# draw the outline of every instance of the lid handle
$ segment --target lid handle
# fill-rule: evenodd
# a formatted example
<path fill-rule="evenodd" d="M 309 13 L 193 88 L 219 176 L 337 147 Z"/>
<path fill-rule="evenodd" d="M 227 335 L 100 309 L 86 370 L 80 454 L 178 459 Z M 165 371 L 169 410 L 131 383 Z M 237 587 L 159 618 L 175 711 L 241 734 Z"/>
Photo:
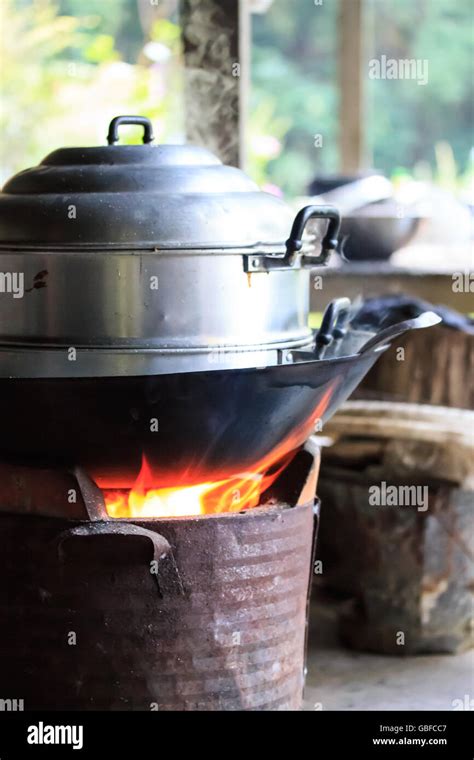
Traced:
<path fill-rule="evenodd" d="M 144 127 L 143 144 L 150 144 L 154 139 L 152 123 L 148 118 L 142 116 L 126 115 L 114 117 L 110 123 L 107 138 L 108 145 L 113 145 L 118 142 L 119 139 L 118 130 L 121 125 L 137 125 Z"/>

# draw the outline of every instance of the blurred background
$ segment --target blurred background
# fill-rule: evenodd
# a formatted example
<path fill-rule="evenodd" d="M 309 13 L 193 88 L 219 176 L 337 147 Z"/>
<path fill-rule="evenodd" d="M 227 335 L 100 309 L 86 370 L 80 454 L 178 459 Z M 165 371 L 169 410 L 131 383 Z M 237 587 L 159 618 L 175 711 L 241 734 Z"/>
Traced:
<path fill-rule="evenodd" d="M 58 146 L 103 143 L 105 126 L 115 113 L 140 112 L 154 120 L 160 140 L 184 141 L 182 61 L 177 1 L 171 0 L 21 0 L 1 0 L 1 79 L 2 179 L 31 164 Z M 473 174 L 473 119 L 472 80 L 474 20 L 472 0 L 396 0 L 367 0 L 364 18 L 366 60 L 384 55 L 398 59 L 428 59 L 430 81 L 424 86 L 405 80 L 367 79 L 365 91 L 366 134 L 365 163 L 392 178 L 409 176 L 434 182 L 463 195 Z M 251 88 L 248 131 L 248 172 L 262 185 L 274 185 L 290 196 L 303 195 L 315 174 L 339 172 L 338 35 L 338 0 L 325 0 L 319 5 L 312 0 L 257 0 L 253 1 Z M 317 133 L 323 136 L 323 146 L 314 146 Z"/>
<path fill-rule="evenodd" d="M 249 83 L 244 123 L 245 169 L 262 188 L 300 204 L 309 195 L 338 204 L 346 218 L 341 253 L 348 259 L 388 259 L 393 252 L 415 242 L 420 246 L 415 256 L 393 258 L 396 263 L 444 268 L 469 267 L 471 259 L 474 159 L 472 78 L 473 72 L 474 8 L 471 0 L 351 0 L 245 0 L 251 14 Z M 142 113 L 153 120 L 158 141 L 185 142 L 185 84 L 179 0 L 2 0 L 0 49 L 1 149 L 0 181 L 41 160 L 50 151 L 60 146 L 104 144 L 106 124 L 118 113 Z M 418 74 L 409 78 L 372 77 L 371 62 L 384 60 L 412 62 Z M 139 139 L 139 130 L 124 135 L 130 143 Z M 450 254 L 428 247 L 433 245 L 451 246 Z"/>

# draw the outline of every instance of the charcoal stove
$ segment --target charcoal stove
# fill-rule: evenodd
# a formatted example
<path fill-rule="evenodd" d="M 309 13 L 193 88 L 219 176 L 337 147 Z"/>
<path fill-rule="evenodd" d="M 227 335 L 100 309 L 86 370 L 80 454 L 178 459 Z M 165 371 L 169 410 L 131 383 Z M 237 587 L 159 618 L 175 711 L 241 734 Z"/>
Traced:
<path fill-rule="evenodd" d="M 84 472 L 34 471 L 30 468 L 2 468 L 0 535 L 4 568 L 0 583 L 0 667 L 1 695 L 21 695 L 26 709 L 179 710 L 264 710 L 299 709 L 302 698 L 307 604 L 318 512 L 314 494 L 319 462 L 318 452 L 314 444 L 301 451 L 263 496 L 261 505 L 245 512 L 208 515 L 204 518 L 113 520 L 107 514 L 103 497 Z M 78 494 L 71 506 L 71 493 Z"/>

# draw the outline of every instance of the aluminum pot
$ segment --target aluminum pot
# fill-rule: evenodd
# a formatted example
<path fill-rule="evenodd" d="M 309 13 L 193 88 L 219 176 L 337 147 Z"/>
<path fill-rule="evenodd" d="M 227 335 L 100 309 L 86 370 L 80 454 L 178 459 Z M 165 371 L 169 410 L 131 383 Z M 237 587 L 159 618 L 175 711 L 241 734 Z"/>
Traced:
<path fill-rule="evenodd" d="M 238 352 L 240 368 L 279 364 L 282 350 L 306 347 L 314 338 L 308 325 L 310 267 L 323 265 L 336 245 L 340 214 L 331 206 L 307 206 L 293 219 L 284 201 L 262 192 L 241 170 L 223 165 L 213 154 L 199 147 L 169 145 L 153 146 L 152 124 L 145 117 L 121 116 L 110 122 L 107 147 L 63 148 L 48 155 L 39 166 L 19 173 L 7 182 L 0 196 L 0 377 L 35 377 L 38 364 L 36 350 L 41 349 L 41 361 L 55 377 L 130 375 L 139 357 L 153 362 L 153 375 L 235 367 Z M 320 253 L 315 255 L 314 246 L 302 239 L 307 220 L 320 218 L 324 231 Z M 120 125 L 142 125 L 144 145 L 117 145 Z M 70 361 L 70 348 L 86 359 L 85 363 Z"/>

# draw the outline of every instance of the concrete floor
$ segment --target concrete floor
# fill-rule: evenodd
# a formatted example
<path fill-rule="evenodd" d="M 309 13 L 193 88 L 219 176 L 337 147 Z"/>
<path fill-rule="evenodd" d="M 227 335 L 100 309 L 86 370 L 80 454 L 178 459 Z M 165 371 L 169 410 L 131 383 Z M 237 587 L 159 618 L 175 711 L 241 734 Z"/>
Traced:
<path fill-rule="evenodd" d="M 474 650 L 457 655 L 446 655 L 403 657 L 375 655 L 353 652 L 338 646 L 334 623 L 321 608 L 312 606 L 310 618 L 310 630 L 308 660 L 308 670 L 305 694 L 305 710 L 450 710 L 460 703 L 452 703 L 455 699 L 468 704 L 474 697 Z"/>

